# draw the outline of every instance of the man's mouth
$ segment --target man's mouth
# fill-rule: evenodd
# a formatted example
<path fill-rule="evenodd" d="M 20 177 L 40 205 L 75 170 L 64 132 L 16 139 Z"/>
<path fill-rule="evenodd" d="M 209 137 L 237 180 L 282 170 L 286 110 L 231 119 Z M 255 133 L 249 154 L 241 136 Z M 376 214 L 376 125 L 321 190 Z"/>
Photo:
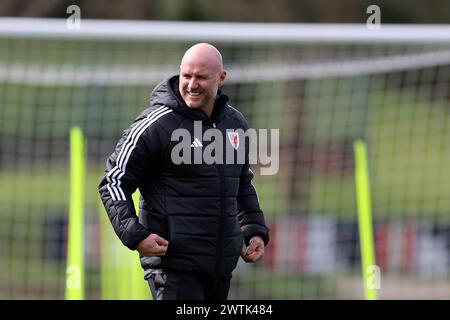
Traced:
<path fill-rule="evenodd" d="M 187 92 L 189 96 L 196 97 L 200 95 L 202 93 L 198 92 Z"/>

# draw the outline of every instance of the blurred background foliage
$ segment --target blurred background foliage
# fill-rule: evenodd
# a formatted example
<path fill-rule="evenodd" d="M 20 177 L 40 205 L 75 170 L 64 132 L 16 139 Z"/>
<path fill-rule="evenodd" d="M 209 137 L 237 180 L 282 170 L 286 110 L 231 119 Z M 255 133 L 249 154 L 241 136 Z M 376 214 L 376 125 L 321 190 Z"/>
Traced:
<path fill-rule="evenodd" d="M 1 0 L 0 5 L 0 16 L 45 17 L 67 17 L 66 8 L 73 3 L 81 7 L 82 18 L 103 19 L 174 20 L 203 21 L 281 22 L 336 23 L 363 23 L 367 20 L 366 8 L 370 5 L 374 4 L 380 7 L 382 14 L 382 23 L 450 23 L 450 7 L 447 0 L 408 0 L 343 0 L 339 1 L 319 0 L 279 0 L 275 1 L 271 0 L 168 0 L 47 0 L 43 1 L 31 0 Z"/>

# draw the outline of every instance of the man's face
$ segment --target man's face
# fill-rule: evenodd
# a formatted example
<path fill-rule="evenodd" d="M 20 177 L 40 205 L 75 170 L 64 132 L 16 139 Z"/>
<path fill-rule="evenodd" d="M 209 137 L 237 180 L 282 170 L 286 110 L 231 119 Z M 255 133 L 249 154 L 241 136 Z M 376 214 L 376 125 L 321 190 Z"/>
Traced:
<path fill-rule="evenodd" d="M 188 107 L 200 109 L 204 111 L 209 115 L 211 114 L 215 99 L 219 88 L 223 83 L 226 73 L 221 68 L 214 64 L 193 59 L 186 60 L 188 61 L 183 61 L 180 67 L 180 74 L 179 89 L 182 97 Z"/>

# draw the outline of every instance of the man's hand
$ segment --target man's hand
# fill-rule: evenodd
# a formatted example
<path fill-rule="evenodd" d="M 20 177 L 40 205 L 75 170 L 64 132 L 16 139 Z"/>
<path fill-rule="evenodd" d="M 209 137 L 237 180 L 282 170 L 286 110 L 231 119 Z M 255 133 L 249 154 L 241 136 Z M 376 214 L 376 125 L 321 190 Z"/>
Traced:
<path fill-rule="evenodd" d="M 169 242 L 163 238 L 156 234 L 150 234 L 150 235 L 139 243 L 137 247 L 137 250 L 145 256 L 149 257 L 154 256 L 161 256 L 165 255 L 166 252 L 168 247 Z"/>
<path fill-rule="evenodd" d="M 257 236 L 253 236 L 255 237 L 252 237 L 246 250 L 241 252 L 241 256 L 245 262 L 255 262 L 259 260 L 263 257 L 264 253 L 264 242 L 261 237 Z"/>

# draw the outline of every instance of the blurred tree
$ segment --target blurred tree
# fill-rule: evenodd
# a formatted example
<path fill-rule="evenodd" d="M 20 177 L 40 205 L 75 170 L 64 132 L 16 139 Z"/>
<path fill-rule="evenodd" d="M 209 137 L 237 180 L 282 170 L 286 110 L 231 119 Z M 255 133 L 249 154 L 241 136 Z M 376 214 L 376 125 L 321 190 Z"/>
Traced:
<path fill-rule="evenodd" d="M 339 1 L 317 0 L 245 0 L 129 0 L 48 0 L 44 1 L 34 0 L 1 0 L 0 5 L 0 16 L 66 17 L 66 7 L 72 4 L 79 5 L 82 10 L 82 17 L 86 18 L 107 19 L 134 19 L 167 20 L 216 21 L 289 22 L 314 22 L 363 23 L 367 20 L 366 8 L 373 3 L 381 8 L 381 23 L 450 23 L 450 2 L 446 0 L 411 0 L 407 1 L 401 0 L 343 0 Z"/>

